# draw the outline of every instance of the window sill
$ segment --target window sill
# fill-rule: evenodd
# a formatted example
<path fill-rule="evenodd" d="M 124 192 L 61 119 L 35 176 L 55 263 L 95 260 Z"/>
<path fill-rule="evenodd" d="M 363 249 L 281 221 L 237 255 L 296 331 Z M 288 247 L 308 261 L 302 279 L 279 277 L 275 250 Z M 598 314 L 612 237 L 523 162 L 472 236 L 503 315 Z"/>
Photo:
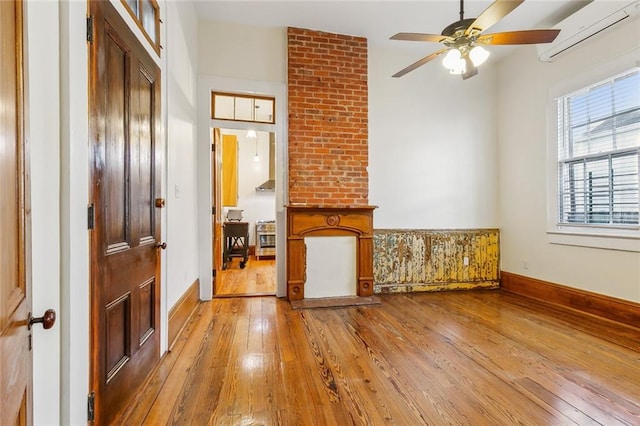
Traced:
<path fill-rule="evenodd" d="M 559 226 L 555 229 L 547 232 L 548 242 L 554 244 L 585 247 L 634 252 L 640 252 L 640 230 L 603 229 L 563 226 Z"/>

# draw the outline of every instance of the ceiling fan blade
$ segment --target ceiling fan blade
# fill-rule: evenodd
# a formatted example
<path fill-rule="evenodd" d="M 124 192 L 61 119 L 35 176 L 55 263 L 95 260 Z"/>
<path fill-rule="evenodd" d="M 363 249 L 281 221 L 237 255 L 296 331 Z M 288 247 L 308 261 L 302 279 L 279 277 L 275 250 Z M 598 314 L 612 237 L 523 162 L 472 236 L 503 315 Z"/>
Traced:
<path fill-rule="evenodd" d="M 561 30 L 557 29 L 543 29 L 541 30 L 529 30 L 497 33 L 482 35 L 476 40 L 476 43 L 490 45 L 510 45 L 533 44 L 549 43 L 555 40 Z"/>
<path fill-rule="evenodd" d="M 433 34 L 415 33 L 409 33 L 401 32 L 403 33 L 398 33 L 389 38 L 392 40 L 419 41 L 428 42 L 441 42 L 452 38 L 446 36 Z"/>
<path fill-rule="evenodd" d="M 401 77 L 410 72 L 421 66 L 434 59 L 438 56 L 450 49 L 448 48 L 444 48 L 437 51 L 425 57 L 394 74 L 392 77 Z"/>
<path fill-rule="evenodd" d="M 503 18 L 520 5 L 525 0 L 497 0 L 493 3 L 478 16 L 474 22 L 469 26 L 465 32 L 465 35 L 471 35 L 472 30 L 483 31 L 494 25 Z"/>

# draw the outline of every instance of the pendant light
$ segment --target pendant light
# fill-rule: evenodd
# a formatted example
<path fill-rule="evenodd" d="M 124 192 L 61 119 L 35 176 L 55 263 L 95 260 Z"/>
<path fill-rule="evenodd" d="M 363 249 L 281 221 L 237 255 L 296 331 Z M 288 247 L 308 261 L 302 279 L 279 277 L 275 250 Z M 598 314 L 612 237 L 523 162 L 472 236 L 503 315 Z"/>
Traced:
<path fill-rule="evenodd" d="M 254 130 L 248 130 L 247 134 L 247 138 L 250 139 L 255 139 L 255 155 L 253 159 L 254 162 L 259 162 L 260 158 L 258 152 L 258 143 L 257 132 Z"/>

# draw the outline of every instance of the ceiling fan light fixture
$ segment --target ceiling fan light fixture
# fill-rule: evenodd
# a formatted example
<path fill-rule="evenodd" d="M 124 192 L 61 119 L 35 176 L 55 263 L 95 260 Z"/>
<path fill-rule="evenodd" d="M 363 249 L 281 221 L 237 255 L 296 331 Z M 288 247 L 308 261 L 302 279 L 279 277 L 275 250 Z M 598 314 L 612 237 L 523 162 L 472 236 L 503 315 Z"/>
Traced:
<path fill-rule="evenodd" d="M 455 65 L 454 67 L 449 69 L 450 73 L 456 75 L 464 74 L 466 71 L 466 64 L 465 60 L 461 58 Z"/>
<path fill-rule="evenodd" d="M 393 77 L 401 77 L 434 59 L 444 54 L 443 65 L 453 74 L 462 74 L 464 80 L 478 73 L 477 67 L 487 60 L 489 52 L 480 46 L 476 46 L 476 43 L 487 45 L 515 45 L 549 43 L 555 39 L 560 30 L 556 29 L 544 29 L 501 32 L 482 35 L 483 31 L 491 27 L 501 20 L 524 2 L 524 0 L 495 0 L 476 18 L 464 18 L 464 0 L 460 0 L 460 19 L 446 27 L 441 34 L 409 33 L 398 33 L 390 38 L 398 40 L 432 42 L 443 43 L 445 47 L 424 57 L 394 74 Z"/>
<path fill-rule="evenodd" d="M 454 69 L 461 60 L 461 53 L 458 49 L 452 48 L 447 53 L 443 59 L 442 63 L 444 67 L 450 70 Z"/>
<path fill-rule="evenodd" d="M 456 75 L 463 74 L 466 70 L 466 62 L 461 53 L 459 49 L 453 48 L 447 52 L 442 62 L 443 66 L 448 69 L 450 73 Z"/>
<path fill-rule="evenodd" d="M 484 63 L 488 59 L 490 52 L 481 46 L 475 46 L 469 51 L 469 56 L 474 66 L 477 67 Z"/>

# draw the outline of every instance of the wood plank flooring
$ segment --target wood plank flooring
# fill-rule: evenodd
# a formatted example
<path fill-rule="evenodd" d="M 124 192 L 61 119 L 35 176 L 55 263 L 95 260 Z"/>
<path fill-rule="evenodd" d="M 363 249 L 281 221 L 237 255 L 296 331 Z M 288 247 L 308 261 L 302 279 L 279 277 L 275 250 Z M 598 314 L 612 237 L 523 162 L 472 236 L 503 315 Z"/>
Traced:
<path fill-rule="evenodd" d="M 288 302 L 273 297 L 223 298 L 203 303 L 172 351 L 166 355 L 151 380 L 129 408 L 121 424 L 262 425 L 434 425 L 453 424 L 476 425 L 592 425 L 640 425 L 640 330 L 535 303 L 522 297 L 498 291 L 458 292 L 382 295 L 380 306 L 292 310 Z"/>
<path fill-rule="evenodd" d="M 239 266 L 239 259 L 232 258 L 228 265 L 228 269 L 219 272 L 216 278 L 215 285 L 215 296 L 266 295 L 275 295 L 276 291 L 275 266 L 275 259 L 271 258 L 262 258 L 258 261 L 254 256 L 250 256 L 245 268 L 241 269 Z"/>

